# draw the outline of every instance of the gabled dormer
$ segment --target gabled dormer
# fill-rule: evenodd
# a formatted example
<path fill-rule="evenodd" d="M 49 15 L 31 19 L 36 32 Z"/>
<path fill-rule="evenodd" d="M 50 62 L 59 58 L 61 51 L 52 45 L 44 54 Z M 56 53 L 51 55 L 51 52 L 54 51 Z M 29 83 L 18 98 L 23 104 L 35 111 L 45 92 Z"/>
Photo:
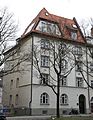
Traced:
<path fill-rule="evenodd" d="M 51 14 L 44 8 L 39 12 L 39 13 L 32 21 L 25 30 L 22 36 L 23 37 L 28 35 L 32 33 L 36 33 L 42 35 L 50 35 L 51 37 L 55 37 L 65 39 L 63 40 L 68 40 L 81 43 L 85 43 L 85 40 L 81 30 L 80 29 L 80 28 L 75 18 L 71 19 L 66 18 L 58 16 Z"/>
<path fill-rule="evenodd" d="M 36 30 L 37 30 L 43 33 L 47 33 L 51 35 L 57 35 L 61 36 L 61 33 L 57 23 L 55 23 L 51 21 L 52 22 L 45 20 L 41 19 L 38 24 L 36 28 Z"/>

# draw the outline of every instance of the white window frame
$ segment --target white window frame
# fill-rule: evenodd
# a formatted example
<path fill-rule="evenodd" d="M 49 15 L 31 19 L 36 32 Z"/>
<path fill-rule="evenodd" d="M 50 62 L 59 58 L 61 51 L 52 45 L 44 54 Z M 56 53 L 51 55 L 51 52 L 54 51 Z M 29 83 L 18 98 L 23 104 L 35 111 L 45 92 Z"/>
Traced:
<path fill-rule="evenodd" d="M 40 104 L 46 104 L 44 105 L 49 104 L 49 95 L 48 94 L 44 92 L 44 93 L 41 94 L 40 99 Z"/>
<path fill-rule="evenodd" d="M 82 53 L 82 47 L 78 46 L 75 46 L 73 49 L 73 53 L 79 55 L 83 54 Z"/>
<path fill-rule="evenodd" d="M 41 84 L 46 85 L 49 81 L 49 74 L 42 73 Z"/>
<path fill-rule="evenodd" d="M 63 70 L 67 69 L 67 61 L 64 59 L 63 58 L 61 65 L 61 69 Z"/>
<path fill-rule="evenodd" d="M 48 49 L 49 49 L 49 40 L 43 39 L 41 39 L 41 48 Z"/>
<path fill-rule="evenodd" d="M 92 71 L 93 73 L 93 62 L 90 63 L 90 69 L 89 67 L 91 73 Z"/>
<path fill-rule="evenodd" d="M 65 105 L 69 104 L 68 103 L 68 96 L 66 94 L 62 94 L 60 98 L 60 104 Z"/>
<path fill-rule="evenodd" d="M 41 56 L 41 67 L 49 67 L 49 56 Z"/>
<path fill-rule="evenodd" d="M 71 39 L 76 40 L 77 38 L 77 32 L 73 31 L 71 31 Z"/>
<path fill-rule="evenodd" d="M 67 77 L 60 76 L 60 85 L 63 86 L 67 86 Z"/>
<path fill-rule="evenodd" d="M 76 71 L 82 71 L 83 65 L 82 61 L 78 61 L 78 65 L 76 65 Z M 79 66 L 79 67 L 78 68 L 78 66 Z"/>
<path fill-rule="evenodd" d="M 80 77 L 76 77 L 76 87 L 83 87 L 83 79 Z"/>

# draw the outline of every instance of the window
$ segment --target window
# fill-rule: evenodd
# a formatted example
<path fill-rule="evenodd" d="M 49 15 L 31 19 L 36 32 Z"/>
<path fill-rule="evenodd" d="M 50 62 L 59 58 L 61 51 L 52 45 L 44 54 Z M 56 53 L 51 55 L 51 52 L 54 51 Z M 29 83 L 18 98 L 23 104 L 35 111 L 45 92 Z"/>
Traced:
<path fill-rule="evenodd" d="M 18 105 L 18 94 L 16 94 L 15 103 L 15 105 Z"/>
<path fill-rule="evenodd" d="M 75 31 L 71 31 L 71 39 L 76 40 L 77 38 L 77 33 Z"/>
<path fill-rule="evenodd" d="M 90 72 L 93 72 L 93 63 L 90 63 Z"/>
<path fill-rule="evenodd" d="M 46 22 L 42 21 L 41 24 L 41 31 L 43 32 L 47 32 L 47 27 Z"/>
<path fill-rule="evenodd" d="M 81 55 L 82 53 L 82 47 L 78 46 L 75 46 L 73 49 L 73 54 Z"/>
<path fill-rule="evenodd" d="M 41 48 L 43 48 L 48 49 L 49 47 L 49 41 L 45 39 L 42 39 L 41 42 Z"/>
<path fill-rule="evenodd" d="M 47 93 L 43 93 L 42 95 L 41 93 L 40 100 L 40 104 L 49 104 L 49 95 Z"/>
<path fill-rule="evenodd" d="M 10 85 L 10 89 L 12 89 L 13 85 L 13 80 L 11 80 Z"/>
<path fill-rule="evenodd" d="M 63 70 L 67 68 L 67 61 L 63 59 L 61 62 L 61 69 Z"/>
<path fill-rule="evenodd" d="M 19 86 L 19 78 L 17 78 L 16 81 L 16 88 L 20 87 Z"/>
<path fill-rule="evenodd" d="M 61 33 L 57 24 L 55 23 L 50 22 L 41 20 L 38 25 L 36 29 L 42 31 L 40 32 L 45 32 L 49 34 L 56 35 L 61 35 Z"/>
<path fill-rule="evenodd" d="M 91 80 L 91 87 L 93 87 L 93 80 Z"/>
<path fill-rule="evenodd" d="M 81 61 L 76 61 L 79 63 L 76 63 L 76 71 L 79 71 L 77 72 L 82 71 L 82 69 L 83 65 Z"/>
<path fill-rule="evenodd" d="M 48 83 L 49 79 L 49 75 L 47 74 L 43 74 L 42 73 L 41 84 L 45 84 Z"/>
<path fill-rule="evenodd" d="M 68 104 L 68 96 L 66 94 L 62 94 L 60 98 L 60 103 L 63 104 Z"/>
<path fill-rule="evenodd" d="M 47 56 L 41 56 L 41 66 L 44 67 L 49 67 L 49 57 Z"/>
<path fill-rule="evenodd" d="M 9 100 L 9 105 L 12 105 L 12 95 L 10 95 Z"/>
<path fill-rule="evenodd" d="M 62 86 L 66 86 L 67 84 L 67 77 L 60 76 L 60 85 Z"/>
<path fill-rule="evenodd" d="M 83 79 L 79 77 L 77 77 L 76 80 L 76 87 L 83 87 Z"/>
<path fill-rule="evenodd" d="M 91 97 L 91 102 L 93 102 L 93 97 Z"/>

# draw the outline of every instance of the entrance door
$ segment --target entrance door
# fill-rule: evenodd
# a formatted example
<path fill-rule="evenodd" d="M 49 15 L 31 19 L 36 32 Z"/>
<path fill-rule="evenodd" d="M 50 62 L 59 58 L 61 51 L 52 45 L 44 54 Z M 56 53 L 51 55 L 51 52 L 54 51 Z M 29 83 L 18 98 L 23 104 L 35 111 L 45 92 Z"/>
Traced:
<path fill-rule="evenodd" d="M 84 114 L 86 109 L 86 103 L 85 96 L 84 95 L 80 95 L 79 98 L 79 112 L 82 114 Z"/>

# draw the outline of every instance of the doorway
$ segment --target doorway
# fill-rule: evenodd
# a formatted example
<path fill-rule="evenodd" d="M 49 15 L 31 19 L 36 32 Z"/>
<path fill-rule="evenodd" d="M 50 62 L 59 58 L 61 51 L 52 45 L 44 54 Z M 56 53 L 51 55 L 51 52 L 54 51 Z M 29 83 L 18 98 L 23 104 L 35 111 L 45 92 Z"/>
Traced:
<path fill-rule="evenodd" d="M 84 114 L 86 111 L 86 100 L 84 95 L 82 93 L 79 97 L 79 110 L 80 114 Z"/>

